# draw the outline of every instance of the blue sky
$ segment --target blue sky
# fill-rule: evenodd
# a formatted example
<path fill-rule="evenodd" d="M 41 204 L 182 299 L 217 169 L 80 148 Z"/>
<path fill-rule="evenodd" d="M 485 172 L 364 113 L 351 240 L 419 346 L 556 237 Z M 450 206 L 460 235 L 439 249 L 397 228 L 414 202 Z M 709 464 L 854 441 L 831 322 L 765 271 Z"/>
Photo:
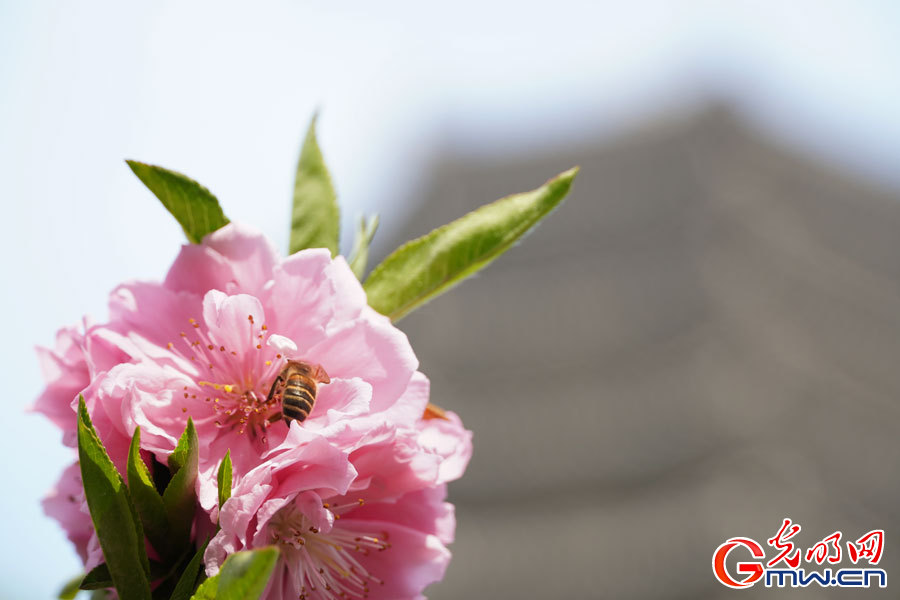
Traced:
<path fill-rule="evenodd" d="M 515 152 L 545 144 L 558 145 L 623 131 L 649 115 L 685 109 L 710 94 L 732 98 L 749 117 L 785 141 L 900 189 L 900 5 L 893 2 L 759 1 L 605 2 L 490 2 L 463 0 L 444 6 L 425 2 L 339 3 L 303 2 L 215 2 L 0 2 L 0 177 L 8 230 L 0 239 L 0 264 L 7 291 L 0 302 L 6 319 L 2 358 L 8 395 L 3 448 L 3 540 L 17 540 L 0 548 L 0 575 L 8 598 L 47 598 L 79 567 L 58 527 L 41 514 L 38 502 L 71 457 L 50 425 L 22 411 L 41 388 L 33 345 L 50 343 L 58 326 L 74 323 L 85 313 L 104 318 L 106 293 L 124 279 L 161 277 L 182 240 L 179 229 L 123 165 L 124 157 L 154 162 L 189 173 L 217 193 L 231 218 L 257 225 L 285 247 L 292 174 L 301 136 L 314 109 L 321 108 L 320 140 L 339 186 L 347 232 L 360 211 L 380 211 L 389 230 L 404 209 L 394 201 L 416 187 L 436 140 L 457 144 L 474 153 Z"/>

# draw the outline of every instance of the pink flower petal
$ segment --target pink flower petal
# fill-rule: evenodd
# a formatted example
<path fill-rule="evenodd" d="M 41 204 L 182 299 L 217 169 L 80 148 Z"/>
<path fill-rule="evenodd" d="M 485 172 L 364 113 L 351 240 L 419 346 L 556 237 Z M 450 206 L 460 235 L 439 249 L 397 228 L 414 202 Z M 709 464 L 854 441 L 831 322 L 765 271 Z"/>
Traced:
<path fill-rule="evenodd" d="M 435 535 L 446 545 L 454 541 L 455 523 L 454 506 L 444 501 L 448 490 L 445 484 L 436 487 L 420 489 L 404 495 L 393 502 L 368 502 L 351 513 L 345 518 L 358 520 L 391 521 L 423 533 Z M 338 504 L 342 500 L 332 500 Z"/>
<path fill-rule="evenodd" d="M 165 279 L 164 286 L 172 291 L 189 292 L 202 296 L 210 289 L 219 289 L 230 292 L 237 286 L 237 277 L 229 261 L 217 251 L 205 245 L 185 244 L 181 249 Z"/>
<path fill-rule="evenodd" d="M 78 463 L 75 462 L 64 470 L 56 486 L 42 502 L 45 514 L 58 521 L 83 561 L 87 560 L 88 554 L 88 544 L 94 532 L 86 504 Z"/>
<path fill-rule="evenodd" d="M 205 236 L 202 245 L 215 251 L 225 259 L 231 268 L 238 290 L 256 294 L 261 292 L 267 281 L 272 280 L 274 267 L 280 261 L 277 252 L 269 240 L 258 231 L 245 225 L 231 223 Z"/>
<path fill-rule="evenodd" d="M 418 441 L 421 447 L 426 450 L 442 457 L 438 481 L 443 483 L 455 480 L 462 476 L 471 458 L 472 452 L 472 432 L 465 429 L 458 415 L 451 411 L 446 411 L 446 419 L 430 419 L 421 421 L 419 426 L 420 430 Z"/>
<path fill-rule="evenodd" d="M 253 350 L 259 342 L 254 324 L 264 324 L 266 320 L 265 312 L 259 300 L 253 296 L 242 294 L 230 296 L 216 290 L 212 290 L 205 295 L 203 302 L 203 316 L 211 343 L 215 346 L 224 346 L 226 350 L 239 352 L 239 358 L 235 361 L 245 369 L 249 369 L 252 362 L 258 358 Z"/>
<path fill-rule="evenodd" d="M 373 584 L 368 597 L 372 600 L 393 600 L 416 597 L 429 585 L 442 579 L 451 558 L 451 554 L 437 536 L 427 534 L 415 529 L 403 526 L 392 521 L 359 520 L 349 518 L 341 522 L 341 527 L 354 530 L 382 532 L 387 534 L 386 539 L 392 544 L 388 550 L 381 552 L 373 552 L 367 557 L 365 566 L 369 573 L 385 581 L 383 585 Z"/>
<path fill-rule="evenodd" d="M 418 365 L 418 361 L 409 345 L 407 337 L 387 320 L 376 316 L 362 317 L 330 332 L 328 338 L 309 349 L 308 356 L 323 366 L 331 377 L 351 378 L 358 377 L 370 383 L 373 387 L 372 412 L 388 409 L 402 395 Z"/>

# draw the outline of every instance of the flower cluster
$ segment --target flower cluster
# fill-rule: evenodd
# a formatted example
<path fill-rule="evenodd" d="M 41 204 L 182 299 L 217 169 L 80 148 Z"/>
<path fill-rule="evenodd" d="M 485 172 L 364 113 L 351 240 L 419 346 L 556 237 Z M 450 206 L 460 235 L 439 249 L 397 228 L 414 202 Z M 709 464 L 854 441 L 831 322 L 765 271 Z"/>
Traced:
<path fill-rule="evenodd" d="M 200 506 L 193 530 L 198 546 L 211 535 L 204 559 L 207 574 L 214 575 L 231 552 L 275 544 L 282 550 L 265 598 L 417 598 L 426 586 L 442 577 L 450 556 L 445 544 L 452 541 L 455 525 L 452 505 L 445 502 L 446 484 L 462 475 L 471 454 L 471 436 L 454 413 L 428 409 L 429 385 L 404 334 L 367 305 L 366 295 L 345 261 L 323 249 L 308 249 L 282 259 L 261 234 L 231 223 L 205 237 L 203 243 L 184 246 L 162 283 L 127 283 L 112 291 L 109 322 L 60 331 L 54 350 L 39 350 L 47 386 L 34 407 L 62 428 L 64 443 L 75 446 L 77 397 L 82 393 L 94 425 L 116 467 L 124 473 L 134 428 L 141 428 L 141 454 L 149 469 L 162 469 L 191 417 L 200 442 L 197 494 Z M 45 502 L 46 513 L 59 520 L 89 569 L 103 560 L 89 517 L 76 464 L 66 469 L 56 489 Z M 321 366 L 329 381 L 318 386 L 312 410 L 303 422 L 283 418 L 280 395 L 271 393 L 273 384 L 290 360 Z M 231 454 L 234 482 L 232 495 L 219 510 L 216 475 L 227 450 Z"/>

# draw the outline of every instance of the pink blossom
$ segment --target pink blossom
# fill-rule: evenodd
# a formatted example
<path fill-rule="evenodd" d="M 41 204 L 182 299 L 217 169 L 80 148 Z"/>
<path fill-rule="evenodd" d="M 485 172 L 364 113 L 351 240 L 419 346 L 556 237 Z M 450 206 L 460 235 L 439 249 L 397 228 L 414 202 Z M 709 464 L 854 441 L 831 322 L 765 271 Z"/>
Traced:
<path fill-rule="evenodd" d="M 214 575 L 230 552 L 274 544 L 282 551 L 265 597 L 269 599 L 294 598 L 330 600 L 340 598 L 402 599 L 419 597 L 426 586 L 441 579 L 451 556 L 445 545 L 452 542 L 455 525 L 452 505 L 445 502 L 446 488 L 441 467 L 448 457 L 418 443 L 424 426 L 420 420 L 417 429 L 380 429 L 358 441 L 358 447 L 350 452 L 350 479 L 332 481 L 333 489 L 322 489 L 320 481 L 313 485 L 302 476 L 307 466 L 296 452 L 302 445 L 286 444 L 272 452 L 268 459 L 244 478 L 224 506 L 220 518 L 221 530 L 210 543 L 205 556 L 207 574 Z M 466 461 L 469 453 L 466 433 L 460 427 L 448 435 L 459 441 Z M 299 429 L 290 433 L 294 438 L 319 436 Z"/>
<path fill-rule="evenodd" d="M 63 429 L 65 442 L 74 444 L 76 396 L 82 392 L 94 424 L 115 465 L 124 473 L 129 440 L 139 425 L 143 454 L 165 464 L 190 416 L 200 439 L 199 499 L 205 514 L 198 532 L 217 520 L 216 470 L 229 449 L 234 467 L 234 495 L 221 514 L 222 533 L 207 553 L 213 571 L 229 552 L 246 547 L 257 547 L 293 522 L 312 523 L 325 535 L 341 536 L 356 532 L 366 540 L 389 530 L 395 550 L 368 561 L 393 597 L 416 597 L 426 583 L 439 579 L 450 555 L 444 546 L 453 537 L 452 507 L 443 502 L 446 482 L 461 476 L 471 454 L 470 435 L 452 412 L 443 419 L 422 419 L 429 395 L 427 378 L 416 371 L 418 363 L 405 335 L 367 305 L 365 293 L 344 259 L 321 249 L 305 250 L 281 259 L 263 235 L 233 223 L 207 236 L 200 245 L 184 245 L 163 283 L 133 282 L 119 287 L 111 293 L 109 322 L 61 332 L 55 351 L 41 350 L 49 385 L 35 407 Z M 290 359 L 322 366 L 330 382 L 319 385 L 315 405 L 303 423 L 281 419 L 280 398 L 269 394 L 274 380 Z M 284 555 L 281 585 L 307 581 L 311 566 L 292 551 Z M 73 532 L 75 513 L 56 509 L 52 514 Z"/>
<path fill-rule="evenodd" d="M 213 505 L 212 474 L 227 449 L 231 450 L 237 477 L 256 465 L 265 451 L 283 442 L 289 429 L 284 422 L 271 423 L 280 413 L 280 406 L 266 400 L 272 382 L 289 357 L 322 365 L 333 382 L 320 388 L 315 409 L 305 425 L 315 428 L 346 411 L 369 414 L 388 410 L 406 389 L 418 363 L 404 334 L 366 305 L 365 294 L 342 257 L 332 260 L 327 250 L 306 250 L 281 260 L 263 236 L 233 223 L 207 236 L 202 245 L 184 245 L 163 284 L 141 282 L 122 285 L 111 294 L 109 323 L 88 328 L 82 344 L 86 362 L 100 365 L 85 392 L 86 402 L 100 434 L 117 466 L 127 450 L 127 441 L 138 424 L 142 429 L 142 447 L 155 453 L 162 463 L 174 448 L 189 416 L 194 418 L 202 444 L 201 463 L 204 485 L 201 497 L 207 509 Z M 63 394 L 56 394 L 52 409 L 42 411 L 64 421 Z M 74 395 L 75 385 L 65 395 L 74 416 Z"/>

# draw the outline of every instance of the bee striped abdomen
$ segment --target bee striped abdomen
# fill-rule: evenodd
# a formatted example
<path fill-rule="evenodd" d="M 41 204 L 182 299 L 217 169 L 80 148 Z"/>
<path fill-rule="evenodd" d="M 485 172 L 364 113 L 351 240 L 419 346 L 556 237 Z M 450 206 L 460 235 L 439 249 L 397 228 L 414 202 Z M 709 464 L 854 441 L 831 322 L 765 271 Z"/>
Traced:
<path fill-rule="evenodd" d="M 316 381 L 306 375 L 298 373 L 291 373 L 286 380 L 282 399 L 282 410 L 284 417 L 302 422 L 308 417 L 315 403 L 317 385 Z"/>
<path fill-rule="evenodd" d="M 281 407 L 281 413 L 270 419 L 270 423 L 282 417 L 289 426 L 292 421 L 302 422 L 308 418 L 314 407 L 318 388 L 318 384 L 328 384 L 331 380 L 327 373 L 321 365 L 317 365 L 297 360 L 288 360 L 285 366 L 272 383 L 267 399 L 267 403 L 280 401 Z"/>

